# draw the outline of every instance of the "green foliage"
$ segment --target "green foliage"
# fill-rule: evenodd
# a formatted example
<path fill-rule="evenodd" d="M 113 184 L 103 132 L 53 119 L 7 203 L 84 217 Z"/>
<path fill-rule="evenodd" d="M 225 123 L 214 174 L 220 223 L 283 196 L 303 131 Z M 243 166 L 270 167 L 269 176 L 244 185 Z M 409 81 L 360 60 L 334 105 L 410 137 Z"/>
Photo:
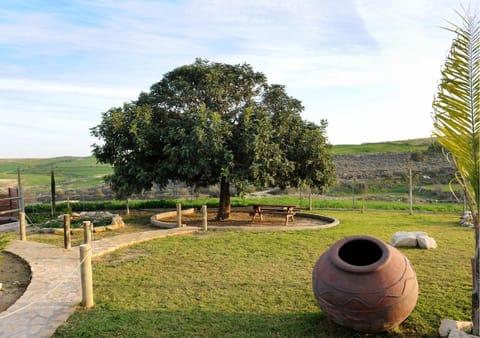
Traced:
<path fill-rule="evenodd" d="M 52 166 L 51 173 L 51 210 L 52 216 L 56 211 L 56 188 L 54 170 Z"/>
<path fill-rule="evenodd" d="M 6 235 L 2 234 L 0 234 L 0 251 L 8 244 L 9 240 L 9 239 Z"/>
<path fill-rule="evenodd" d="M 131 210 L 154 209 L 175 209 L 177 203 L 181 203 L 183 208 L 201 208 L 201 206 L 206 205 L 210 208 L 214 208 L 218 207 L 218 199 L 214 198 L 199 198 L 195 199 L 172 199 L 130 200 L 129 204 Z M 296 195 L 250 198 L 235 197 L 230 200 L 233 207 L 247 207 L 252 204 L 256 203 L 265 204 L 281 204 L 296 205 L 304 209 L 308 209 L 309 205 L 309 198 L 307 194 L 302 195 L 296 194 Z M 126 210 L 126 201 L 111 200 L 111 201 L 69 202 L 70 208 L 68 210 L 68 204 L 63 202 L 57 204 L 57 215 L 71 212 L 107 210 L 111 211 L 116 210 Z M 370 199 L 366 196 L 355 195 L 355 199 L 363 198 L 363 207 L 372 210 L 408 210 L 408 203 L 399 197 L 391 196 L 389 200 L 375 200 L 375 198 Z M 315 209 L 352 209 L 352 200 L 351 195 L 343 198 L 326 199 L 321 196 L 315 195 L 312 199 L 312 207 Z M 445 202 L 429 203 L 414 203 L 413 210 L 420 211 L 449 212 L 462 212 L 463 204 Z M 50 204 L 46 203 L 42 204 L 27 205 L 25 210 L 34 223 L 42 222 L 46 218 L 50 217 Z M 353 209 L 361 209 L 361 205 L 357 203 L 353 205 Z M 40 217 L 37 222 L 36 217 Z"/>
<path fill-rule="evenodd" d="M 112 109 L 102 114 L 102 123 L 92 129 L 92 135 L 104 141 L 101 145 L 94 145 L 93 153 L 100 162 L 111 164 L 115 170 L 108 180 L 116 194 L 123 198 L 151 187 L 154 182 L 163 188 L 170 180 L 186 182 L 190 186 L 205 186 L 222 182 L 220 197 L 228 205 L 230 183 L 241 189 L 251 183 L 266 186 L 296 186 L 304 184 L 323 190 L 333 183 L 334 171 L 330 148 L 325 134 L 326 122 L 322 121 L 320 126 L 302 120 L 300 114 L 303 110 L 301 102 L 287 95 L 284 86 L 268 84 L 265 75 L 252 69 L 248 64 L 232 65 L 210 62 L 198 59 L 195 63 L 179 67 L 166 74 L 161 81 L 152 85 L 149 93 L 141 93 L 137 101 Z"/>
<path fill-rule="evenodd" d="M 70 224 L 71 228 L 79 228 L 83 227 L 83 221 L 91 221 L 94 227 L 106 226 L 111 224 L 111 218 L 107 218 L 99 220 L 92 218 L 87 217 L 79 219 L 71 220 Z M 63 221 L 56 218 L 52 219 L 44 219 L 41 222 L 37 223 L 40 227 L 45 228 L 63 228 Z M 38 221 L 40 219 L 36 218 L 34 219 Z"/>
<path fill-rule="evenodd" d="M 480 22 L 478 16 L 461 15 L 462 26 L 453 26 L 452 30 L 456 35 L 442 70 L 442 77 L 437 94 L 433 103 L 435 135 L 442 147 L 446 149 L 453 159 L 458 171 L 456 177 L 457 181 L 462 187 L 472 214 L 475 231 L 475 240 L 476 244 L 473 264 L 472 321 L 474 325 L 472 332 L 476 335 L 480 335 L 480 246 L 480 151 Z"/>
<path fill-rule="evenodd" d="M 417 152 L 412 152 L 410 156 L 410 160 L 414 162 L 420 162 L 424 160 L 425 156 L 423 152 L 415 151 Z"/>
<path fill-rule="evenodd" d="M 93 268 L 96 307 L 88 310 L 79 309 L 56 332 L 54 337 L 295 337 L 365 337 L 365 335 L 334 324 L 321 312 L 314 299 L 311 282 L 312 269 L 319 256 L 335 242 L 346 236 L 365 233 L 387 242 L 395 231 L 425 231 L 437 241 L 438 248 L 434 250 L 402 249 L 416 270 L 420 291 L 418 302 L 412 314 L 397 328 L 389 332 L 367 337 L 438 337 L 438 326 L 442 318 L 468 319 L 469 305 L 463 300 L 468 296 L 470 276 L 470 249 L 474 244 L 470 229 L 457 226 L 458 216 L 449 214 L 425 214 L 409 215 L 402 213 L 333 211 L 328 214 L 341 220 L 340 226 L 323 230 L 276 232 L 237 232 L 211 231 L 193 236 L 172 237 L 148 242 L 117 251 L 96 261 Z"/>
<path fill-rule="evenodd" d="M 451 29 L 456 35 L 442 71 L 442 77 L 437 94 L 433 103 L 435 134 L 440 144 L 451 154 L 458 169 L 458 180 L 468 193 L 471 210 L 478 214 L 480 195 L 480 83 L 480 26 L 478 17 L 465 15 L 461 17 L 463 26 L 455 26 Z"/>

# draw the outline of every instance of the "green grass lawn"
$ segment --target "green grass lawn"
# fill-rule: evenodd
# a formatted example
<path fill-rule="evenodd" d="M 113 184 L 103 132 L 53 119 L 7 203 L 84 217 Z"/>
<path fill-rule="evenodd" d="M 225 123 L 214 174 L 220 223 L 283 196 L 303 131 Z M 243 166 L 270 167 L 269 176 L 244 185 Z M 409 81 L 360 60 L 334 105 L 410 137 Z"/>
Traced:
<path fill-rule="evenodd" d="M 126 248 L 94 261 L 94 290 L 96 307 L 88 310 L 78 309 L 65 324 L 57 330 L 55 337 L 367 337 L 439 337 L 437 332 L 441 319 L 470 320 L 471 277 L 470 260 L 474 250 L 474 237 L 472 229 L 458 227 L 458 214 L 414 214 L 383 212 L 364 212 L 329 211 L 328 215 L 338 218 L 342 223 L 334 228 L 305 231 L 268 232 L 212 231 L 191 236 L 173 237 L 152 241 Z M 381 335 L 364 335 L 339 326 L 327 320 L 315 302 L 311 284 L 312 269 L 318 257 L 334 243 L 345 236 L 356 234 L 368 234 L 388 242 L 393 232 L 415 230 L 425 231 L 438 242 L 438 248 L 430 250 L 408 249 L 401 250 L 411 261 L 417 273 L 420 290 L 417 306 L 407 320 L 394 330 Z"/>

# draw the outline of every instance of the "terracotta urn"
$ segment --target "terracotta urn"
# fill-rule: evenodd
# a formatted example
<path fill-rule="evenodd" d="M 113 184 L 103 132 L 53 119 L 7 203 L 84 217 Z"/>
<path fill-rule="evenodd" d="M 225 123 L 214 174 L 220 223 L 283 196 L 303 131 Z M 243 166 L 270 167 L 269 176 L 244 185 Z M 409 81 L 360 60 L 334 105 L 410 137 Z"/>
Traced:
<path fill-rule="evenodd" d="M 374 333 L 386 331 L 397 326 L 409 316 L 416 304 L 418 296 L 418 285 L 415 271 L 407 258 L 397 249 L 374 237 L 362 235 L 357 235 L 344 238 L 333 245 L 319 257 L 313 270 L 313 289 L 315 297 L 322 311 L 332 320 L 338 324 L 361 332 Z"/>

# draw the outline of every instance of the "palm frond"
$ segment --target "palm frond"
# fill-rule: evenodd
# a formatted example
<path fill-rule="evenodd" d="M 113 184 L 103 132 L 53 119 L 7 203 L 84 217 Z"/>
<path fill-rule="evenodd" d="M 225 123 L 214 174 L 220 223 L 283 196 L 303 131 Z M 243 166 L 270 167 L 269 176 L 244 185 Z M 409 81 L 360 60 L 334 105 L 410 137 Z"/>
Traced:
<path fill-rule="evenodd" d="M 477 211 L 480 206 L 480 27 L 478 17 L 466 15 L 462 16 L 462 26 L 453 26 L 451 31 L 456 33 L 456 37 L 453 42 L 442 71 L 442 75 L 437 94 L 433 103 L 434 113 L 434 133 L 437 137 L 440 144 L 453 156 L 459 172 L 459 183 L 463 185 L 467 193 L 471 194 L 472 200 L 476 207 L 472 209 Z"/>

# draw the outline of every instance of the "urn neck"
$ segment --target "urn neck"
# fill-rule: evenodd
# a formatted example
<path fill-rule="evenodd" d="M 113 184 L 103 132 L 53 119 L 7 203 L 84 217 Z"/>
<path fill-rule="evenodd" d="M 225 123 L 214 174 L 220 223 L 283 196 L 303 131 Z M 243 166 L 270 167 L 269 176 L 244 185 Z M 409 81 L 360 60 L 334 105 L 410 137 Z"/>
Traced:
<path fill-rule="evenodd" d="M 332 263 L 339 268 L 345 271 L 355 273 L 369 273 L 380 269 L 390 260 L 390 251 L 385 243 L 373 237 L 367 236 L 349 236 L 338 242 L 332 247 L 331 254 Z"/>

